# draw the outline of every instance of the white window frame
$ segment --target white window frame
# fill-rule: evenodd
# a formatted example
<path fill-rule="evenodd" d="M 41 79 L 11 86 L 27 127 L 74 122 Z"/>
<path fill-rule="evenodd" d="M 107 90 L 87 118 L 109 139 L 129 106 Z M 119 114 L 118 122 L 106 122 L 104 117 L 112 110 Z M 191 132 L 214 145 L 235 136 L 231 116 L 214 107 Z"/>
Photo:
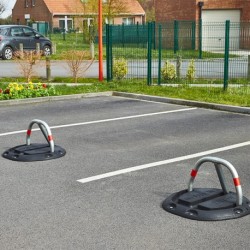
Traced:
<path fill-rule="evenodd" d="M 87 25 L 88 31 L 91 24 L 91 20 L 93 24 L 94 20 L 94 18 L 85 18 L 84 17 L 83 22 L 86 21 L 87 21 Z"/>
<path fill-rule="evenodd" d="M 126 17 L 122 18 L 122 23 L 125 25 L 131 25 L 135 23 L 135 19 L 132 17 Z M 129 22 L 130 19 L 132 22 Z"/>
<path fill-rule="evenodd" d="M 68 30 L 71 28 L 73 29 L 74 25 L 73 18 L 67 18 L 67 22 L 70 21 L 72 21 L 72 26 L 73 27 L 68 27 Z M 65 22 L 65 18 L 59 18 L 59 24 L 60 22 L 61 21 Z M 60 27 L 60 26 L 59 25 L 59 27 Z"/>

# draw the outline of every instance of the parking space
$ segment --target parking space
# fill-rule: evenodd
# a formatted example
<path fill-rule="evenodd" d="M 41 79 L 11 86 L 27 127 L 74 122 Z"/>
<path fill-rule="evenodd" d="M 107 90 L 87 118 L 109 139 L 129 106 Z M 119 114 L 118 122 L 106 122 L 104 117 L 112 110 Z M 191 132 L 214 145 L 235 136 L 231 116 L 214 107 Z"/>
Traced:
<path fill-rule="evenodd" d="M 250 198 L 249 146 L 250 142 L 248 134 L 250 116 L 171 104 L 143 101 L 120 97 L 106 96 L 59 101 L 28 105 L 8 106 L 0 107 L 0 150 L 2 154 L 6 149 L 25 143 L 25 132 L 31 120 L 36 118 L 46 121 L 51 128 L 56 144 L 66 149 L 67 153 L 64 157 L 55 160 L 34 162 L 18 162 L 0 158 L 0 194 L 1 202 L 0 245 L 2 249 L 155 249 L 235 249 L 240 246 L 243 250 L 249 247 L 249 235 L 248 230 L 250 215 L 239 219 L 214 222 L 208 222 L 189 220 L 169 213 L 162 209 L 161 204 L 170 194 L 187 188 L 190 172 L 196 161 L 203 156 L 210 155 L 226 159 L 235 166 L 241 179 L 244 197 Z M 220 187 L 214 168 L 207 166 L 200 170 L 195 187 Z M 40 131 L 33 131 L 30 142 L 45 141 Z M 234 189 L 231 176 L 226 172 L 230 188 Z"/>

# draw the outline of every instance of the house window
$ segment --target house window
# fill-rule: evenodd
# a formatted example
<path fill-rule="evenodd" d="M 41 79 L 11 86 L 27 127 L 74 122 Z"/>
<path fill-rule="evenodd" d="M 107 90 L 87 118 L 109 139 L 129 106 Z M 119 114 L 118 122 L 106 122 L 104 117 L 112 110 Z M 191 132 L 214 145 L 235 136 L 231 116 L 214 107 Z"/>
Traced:
<path fill-rule="evenodd" d="M 114 18 L 105 18 L 105 24 L 114 24 Z"/>
<path fill-rule="evenodd" d="M 124 25 L 129 25 L 134 24 L 134 18 L 124 18 L 123 17 L 122 22 Z"/>
<path fill-rule="evenodd" d="M 35 0 L 32 0 L 32 5 L 34 8 L 35 4 Z"/>
<path fill-rule="evenodd" d="M 29 6 L 28 0 L 25 0 L 25 8 L 28 8 Z"/>
<path fill-rule="evenodd" d="M 87 19 L 83 19 L 83 28 L 84 30 L 88 30 L 88 32 L 91 25 L 92 27 L 94 23 L 94 19 L 92 18 L 85 18 Z"/>
<path fill-rule="evenodd" d="M 59 28 L 62 29 L 66 29 L 66 31 L 72 30 L 73 28 L 73 20 L 68 18 L 67 20 L 67 24 L 65 24 L 65 19 L 59 19 Z"/>

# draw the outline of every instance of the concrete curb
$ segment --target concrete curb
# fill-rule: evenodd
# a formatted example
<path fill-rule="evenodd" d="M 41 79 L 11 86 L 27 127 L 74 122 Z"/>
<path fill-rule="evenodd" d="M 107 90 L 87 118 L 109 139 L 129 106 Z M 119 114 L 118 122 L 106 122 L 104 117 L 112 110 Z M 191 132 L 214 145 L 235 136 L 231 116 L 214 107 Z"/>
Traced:
<path fill-rule="evenodd" d="M 168 103 L 196 107 L 224 111 L 238 113 L 246 114 L 250 114 L 250 108 L 246 107 L 243 107 L 226 105 L 211 103 L 200 102 L 196 101 L 192 101 L 180 99 L 169 98 L 163 97 L 153 96 L 138 94 L 119 92 L 113 92 L 113 96 L 119 96 L 123 97 L 136 99 L 143 100 L 158 102 Z"/>
<path fill-rule="evenodd" d="M 0 106 L 16 105 L 25 104 L 40 103 L 54 101 L 70 100 L 84 98 L 91 97 L 112 96 L 112 92 L 111 91 L 109 92 L 103 92 L 91 93 L 83 94 L 65 95 L 57 96 L 41 97 L 35 98 L 17 99 L 0 101 Z"/>
<path fill-rule="evenodd" d="M 111 91 L 107 92 L 100 92 L 96 93 L 78 94 L 70 95 L 54 96 L 34 98 L 20 99 L 8 100 L 0 101 L 0 107 L 3 106 L 26 104 L 42 103 L 47 102 L 54 101 L 71 100 L 76 99 L 93 97 L 112 96 L 117 96 L 135 99 L 142 100 L 158 102 L 175 104 L 196 107 L 224 111 L 245 114 L 250 114 L 250 108 L 246 107 L 243 107 L 226 105 L 193 101 L 163 97 L 154 96 L 139 94 L 120 92 L 114 91 L 114 92 Z"/>

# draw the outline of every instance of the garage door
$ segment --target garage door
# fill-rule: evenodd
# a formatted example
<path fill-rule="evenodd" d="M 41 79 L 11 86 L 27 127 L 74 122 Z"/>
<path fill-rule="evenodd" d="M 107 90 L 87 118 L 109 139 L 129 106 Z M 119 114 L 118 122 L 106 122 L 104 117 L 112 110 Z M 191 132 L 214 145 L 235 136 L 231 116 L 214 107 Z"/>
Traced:
<path fill-rule="evenodd" d="M 202 45 L 202 50 L 220 50 L 224 49 L 225 45 L 225 21 L 229 19 L 231 24 L 230 27 L 230 49 L 235 50 L 239 49 L 239 40 L 240 28 L 239 30 L 240 24 L 240 10 L 202 10 L 202 24 L 203 22 L 202 31 L 202 38 L 203 36 Z"/>

